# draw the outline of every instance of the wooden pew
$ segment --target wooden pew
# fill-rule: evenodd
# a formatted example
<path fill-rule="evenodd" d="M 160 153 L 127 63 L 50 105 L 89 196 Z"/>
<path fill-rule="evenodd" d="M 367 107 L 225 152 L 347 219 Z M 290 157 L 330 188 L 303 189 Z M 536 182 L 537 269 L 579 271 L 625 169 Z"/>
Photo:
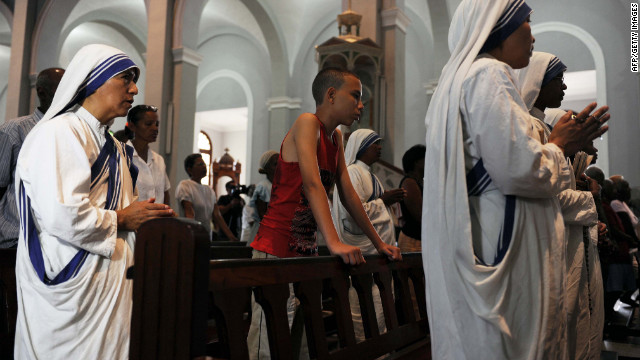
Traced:
<path fill-rule="evenodd" d="M 16 249 L 0 249 L 0 359 L 7 359 L 12 358 L 17 312 L 17 295 L 15 274 L 16 256 Z"/>
<path fill-rule="evenodd" d="M 292 359 L 297 347 L 290 335 L 286 312 L 286 300 L 289 295 L 289 283 L 293 283 L 302 307 L 303 320 L 311 357 L 321 359 L 374 359 L 390 352 L 394 358 L 429 359 L 428 325 L 425 305 L 424 278 L 420 253 L 404 254 L 404 262 L 390 263 L 380 256 L 368 256 L 366 264 L 356 267 L 345 266 L 338 257 L 254 260 L 209 260 L 207 235 L 197 224 L 180 219 L 157 219 L 144 224 L 139 231 L 136 245 L 130 358 L 185 359 L 209 355 L 217 358 L 248 359 L 246 339 L 246 323 L 243 317 L 250 302 L 252 292 L 265 310 L 272 359 Z M 361 304 L 366 340 L 356 344 L 348 297 L 350 278 L 358 294 Z M 329 348 L 322 313 L 322 293 L 332 297 L 337 327 L 337 348 Z M 379 335 L 370 288 L 374 280 L 380 289 L 387 331 Z M 209 313 L 215 320 L 218 337 L 217 353 L 207 353 L 205 335 Z M 415 314 L 409 287 L 414 286 L 419 312 Z"/>

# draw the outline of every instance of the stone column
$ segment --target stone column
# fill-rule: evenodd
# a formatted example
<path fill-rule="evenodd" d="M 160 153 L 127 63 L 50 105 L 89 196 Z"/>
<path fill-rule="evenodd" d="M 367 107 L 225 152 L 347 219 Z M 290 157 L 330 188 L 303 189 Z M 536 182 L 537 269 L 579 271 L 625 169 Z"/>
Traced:
<path fill-rule="evenodd" d="M 198 78 L 197 77 L 199 65 L 204 58 L 194 50 L 186 47 L 173 48 L 173 106 L 172 117 L 170 114 L 167 127 L 171 127 L 171 144 L 166 144 L 171 150 L 170 158 L 172 163 L 169 172 L 170 181 L 175 188 L 180 180 L 188 178 L 182 164 L 187 155 L 193 153 L 194 143 L 194 139 L 196 103 Z"/>
<path fill-rule="evenodd" d="M 270 114 L 269 131 L 269 149 L 279 149 L 285 135 L 295 120 L 295 118 L 300 112 L 302 99 L 298 98 L 292 98 L 285 96 L 278 97 L 274 97 L 267 100 L 267 106 Z"/>
<path fill-rule="evenodd" d="M 15 2 L 11 41 L 11 50 L 8 83 L 6 107 L 6 120 L 29 114 L 34 110 L 30 108 L 31 95 L 29 67 L 31 60 L 32 33 L 35 26 L 37 15 L 37 0 L 22 0 Z"/>
<path fill-rule="evenodd" d="M 160 124 L 160 134 L 157 142 L 150 145 L 153 150 L 165 157 L 168 171 L 174 164 L 169 156 L 165 156 L 171 153 L 171 148 L 166 147 L 170 142 L 171 130 L 169 126 L 170 115 L 168 113 L 172 108 L 173 55 L 171 50 L 174 0 L 155 0 L 148 3 L 148 23 L 146 57 L 146 70 L 145 99 L 136 102 L 154 105 L 159 108 L 158 113 Z"/>
<path fill-rule="evenodd" d="M 383 148 L 383 158 L 395 164 L 401 164 L 401 159 L 405 149 L 404 133 L 405 129 L 405 52 L 405 44 L 406 30 L 410 21 L 403 11 L 404 2 L 400 0 L 384 0 L 382 10 L 380 14 L 382 29 L 382 46 L 384 50 L 384 61 L 383 68 L 386 98 L 384 112 L 381 117 L 381 124 L 384 128 L 386 144 Z"/>

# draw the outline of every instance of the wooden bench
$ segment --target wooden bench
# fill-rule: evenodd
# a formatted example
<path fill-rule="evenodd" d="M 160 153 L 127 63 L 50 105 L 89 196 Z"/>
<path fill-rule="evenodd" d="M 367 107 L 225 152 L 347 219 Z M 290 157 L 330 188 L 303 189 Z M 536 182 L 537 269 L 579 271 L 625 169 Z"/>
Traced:
<path fill-rule="evenodd" d="M 16 249 L 0 249 L 0 359 L 7 359 L 12 358 L 15 333 L 15 329 L 17 313 L 17 295 L 15 274 L 16 256 Z"/>
<path fill-rule="evenodd" d="M 355 267 L 345 266 L 338 257 L 254 260 L 209 260 L 207 233 L 196 223 L 183 219 L 157 219 L 144 224 L 139 231 L 136 245 L 130 359 L 188 359 L 203 356 L 234 359 L 248 359 L 245 312 L 250 303 L 252 292 L 265 311 L 272 359 L 292 359 L 297 347 L 290 335 L 286 311 L 286 301 L 289 295 L 289 282 L 294 284 L 296 295 L 301 302 L 304 325 L 311 357 L 321 359 L 374 359 L 388 353 L 394 358 L 429 359 L 428 324 L 426 315 L 423 268 L 420 253 L 404 254 L 404 262 L 390 263 L 380 256 L 368 256 L 366 264 Z M 360 302 L 366 339 L 356 344 L 348 297 L 350 281 L 357 291 Z M 327 338 L 323 317 L 322 294 L 330 296 L 337 327 L 336 341 Z M 371 284 L 374 280 L 380 290 L 387 330 L 383 335 L 379 333 L 372 299 Z M 207 353 L 207 323 L 210 316 L 215 320 L 218 342 L 215 353 Z M 417 304 L 412 303 L 410 287 L 416 292 Z"/>

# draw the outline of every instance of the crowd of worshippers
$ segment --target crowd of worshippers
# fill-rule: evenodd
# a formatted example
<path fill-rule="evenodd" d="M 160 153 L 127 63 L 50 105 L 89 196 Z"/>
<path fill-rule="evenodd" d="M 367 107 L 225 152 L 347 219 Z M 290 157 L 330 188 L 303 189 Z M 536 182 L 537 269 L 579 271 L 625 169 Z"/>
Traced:
<path fill-rule="evenodd" d="M 605 322 L 618 299 L 629 302 L 638 282 L 632 255 L 640 242 L 639 208 L 631 199 L 631 188 L 621 175 L 608 178 L 596 167 L 597 151 L 593 141 L 607 131 L 608 107 L 591 104 L 584 109 L 552 110 L 562 108 L 565 64 L 553 54 L 534 52 L 530 23 L 531 10 L 523 0 L 463 0 L 453 16 L 449 35 L 451 56 L 444 69 L 426 115 L 426 145 L 414 145 L 402 156 L 403 178 L 395 189 L 386 189 L 371 168 L 381 157 L 382 138 L 372 129 L 358 129 L 344 137 L 338 126 L 351 127 L 362 113 L 362 85 L 356 74 L 336 68 L 323 69 L 316 75 L 311 89 L 316 105 L 314 113 L 301 113 L 283 139 L 279 152 L 269 150 L 257 159 L 263 180 L 247 188 L 227 182 L 227 194 L 217 199 L 212 187 L 203 183 L 208 169 L 200 153 L 184 158 L 184 168 L 189 178 L 176 185 L 173 205 L 169 202 L 171 189 L 163 158 L 149 148 L 159 134 L 158 108 L 149 104 L 133 106 L 140 70 L 123 51 L 104 45 L 89 45 L 79 50 L 66 69 L 46 69 L 37 76 L 36 90 L 40 103 L 31 116 L 6 121 L 0 128 L 0 247 L 17 247 L 18 313 L 15 344 L 15 358 L 124 358 L 128 357 L 132 288 L 124 273 L 132 265 L 136 231 L 148 219 L 180 215 L 198 220 L 216 239 L 241 240 L 253 248 L 253 259 L 317 256 L 319 236 L 330 252 L 349 265 L 363 264 L 367 254 L 380 254 L 392 261 L 402 261 L 402 251 L 423 251 L 432 356 L 438 359 L 599 359 Z M 247 338 L 251 358 L 270 358 L 265 319 L 261 307 L 253 300 L 251 324 Z M 355 291 L 350 295 L 356 338 L 364 337 Z M 109 129 L 116 117 L 127 116 L 126 130 L 113 136 Z M 291 323 L 300 306 L 291 287 L 287 308 Z M 385 331 L 379 294 L 374 296 L 379 329 Z"/>

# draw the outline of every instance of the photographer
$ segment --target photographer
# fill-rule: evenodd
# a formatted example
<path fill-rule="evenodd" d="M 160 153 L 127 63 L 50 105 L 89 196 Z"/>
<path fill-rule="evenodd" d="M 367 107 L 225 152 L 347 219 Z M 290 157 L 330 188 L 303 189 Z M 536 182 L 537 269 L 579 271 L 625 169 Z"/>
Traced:
<path fill-rule="evenodd" d="M 218 205 L 221 214 L 225 222 L 235 237 L 239 237 L 239 234 L 242 228 L 242 209 L 246 203 L 239 195 L 243 193 L 247 193 L 247 187 L 243 185 L 237 185 L 234 180 L 230 180 L 224 185 L 228 195 L 222 195 L 218 200 Z M 220 236 L 222 240 L 229 240 L 223 232 Z"/>

